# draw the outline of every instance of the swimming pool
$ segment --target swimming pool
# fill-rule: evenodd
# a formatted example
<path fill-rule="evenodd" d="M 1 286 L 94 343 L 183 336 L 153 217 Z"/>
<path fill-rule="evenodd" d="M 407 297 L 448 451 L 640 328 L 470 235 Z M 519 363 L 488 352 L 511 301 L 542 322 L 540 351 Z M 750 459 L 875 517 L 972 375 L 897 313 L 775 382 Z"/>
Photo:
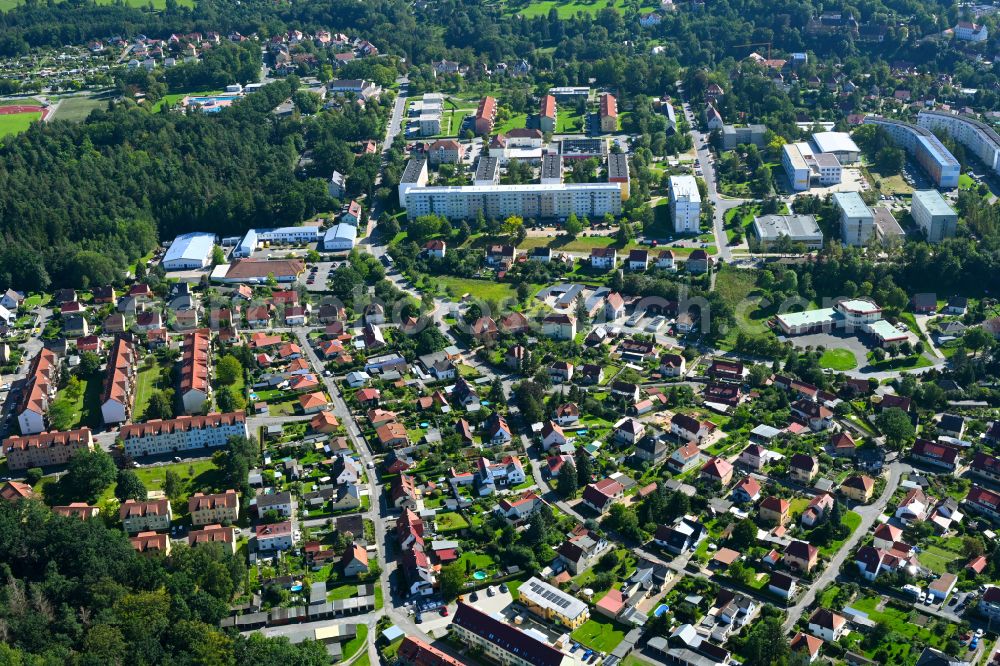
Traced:
<path fill-rule="evenodd" d="M 654 611 L 654 617 L 660 617 L 665 613 L 669 611 L 669 606 L 664 604 L 660 604 Z"/>
<path fill-rule="evenodd" d="M 475 571 L 472 576 L 475 580 L 480 580 L 478 581 L 484 580 L 487 578 L 487 574 L 483 571 Z"/>

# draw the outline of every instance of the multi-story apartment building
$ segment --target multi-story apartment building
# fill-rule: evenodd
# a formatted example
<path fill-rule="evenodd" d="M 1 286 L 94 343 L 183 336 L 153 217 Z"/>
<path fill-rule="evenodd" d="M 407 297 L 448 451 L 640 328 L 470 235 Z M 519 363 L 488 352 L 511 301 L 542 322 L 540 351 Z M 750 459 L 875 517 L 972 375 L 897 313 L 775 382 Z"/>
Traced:
<path fill-rule="evenodd" d="M 201 544 L 208 543 L 218 543 L 222 544 L 223 549 L 231 554 L 235 553 L 236 547 L 235 528 L 231 527 L 226 527 L 216 524 L 206 526 L 200 530 L 192 530 L 188 536 L 188 542 L 191 547 L 195 547 Z"/>
<path fill-rule="evenodd" d="M 139 364 L 136 348 L 131 338 L 120 334 L 115 340 L 108 359 L 101 407 L 103 422 L 107 425 L 122 423 L 131 418 L 135 397 L 135 387 Z"/>
<path fill-rule="evenodd" d="M 508 666 L 574 666 L 575 660 L 547 643 L 521 631 L 511 624 L 499 620 L 463 602 L 459 602 L 451 626 L 452 630 L 460 642 L 479 650 L 489 660 Z"/>
<path fill-rule="evenodd" d="M 618 117 L 617 102 L 615 97 L 609 93 L 603 93 L 600 98 L 599 107 L 599 112 L 600 128 L 603 133 L 613 133 L 618 131 Z"/>
<path fill-rule="evenodd" d="M 413 219 L 423 215 L 436 214 L 451 219 L 473 219 L 481 212 L 488 218 L 500 219 L 511 215 L 539 219 L 564 219 L 572 214 L 593 219 L 609 214 L 619 217 L 622 209 L 621 186 L 616 183 L 553 183 L 546 184 L 493 185 L 408 187 L 404 195 L 408 218 Z"/>
<path fill-rule="evenodd" d="M 121 506 L 119 512 L 123 527 L 127 533 L 132 534 L 148 531 L 159 531 L 169 529 L 173 518 L 170 502 L 166 499 L 141 501 L 131 500 L 125 501 Z"/>
<path fill-rule="evenodd" d="M 925 127 L 877 116 L 866 116 L 863 123 L 875 125 L 884 128 L 896 145 L 906 150 L 933 179 L 937 187 L 946 188 L 957 188 L 961 167 L 959 162 L 932 132 Z"/>
<path fill-rule="evenodd" d="M 700 210 L 701 198 L 695 177 L 686 175 L 669 177 L 670 210 L 675 232 L 680 233 L 698 233 L 700 226 Z"/>
<path fill-rule="evenodd" d="M 496 99 L 490 96 L 486 96 L 481 99 L 474 117 L 474 125 L 476 134 L 481 136 L 490 134 L 493 130 L 495 120 L 497 111 L 497 104 Z"/>
<path fill-rule="evenodd" d="M 833 200 L 841 215 L 841 231 L 843 243 L 847 245 L 860 246 L 866 245 L 871 238 L 874 231 L 874 215 L 857 192 L 838 192 L 833 194 Z"/>
<path fill-rule="evenodd" d="M 1000 174 L 1000 135 L 987 125 L 972 117 L 939 111 L 920 111 L 917 119 L 918 125 L 933 131 L 938 130 L 945 133 L 966 147 L 974 154 L 989 168 Z"/>
<path fill-rule="evenodd" d="M 549 133 L 554 133 L 556 128 L 557 114 L 557 104 L 554 95 L 546 95 L 542 97 L 539 113 L 539 128 L 542 132 Z"/>
<path fill-rule="evenodd" d="M 184 416 L 168 420 L 157 420 L 123 426 L 120 431 L 120 437 L 124 443 L 126 453 L 132 457 L 136 457 L 224 446 L 234 436 L 249 437 L 245 411 L 223 413 L 213 413 L 202 416 Z"/>
<path fill-rule="evenodd" d="M 239 497 L 235 490 L 229 489 L 223 493 L 209 494 L 196 493 L 189 498 L 188 505 L 191 520 L 193 525 L 227 524 L 237 522 L 239 515 Z"/>
<path fill-rule="evenodd" d="M 589 619 L 590 615 L 588 604 L 533 576 L 523 583 L 518 590 L 519 600 L 528 610 L 548 621 L 562 625 L 572 630 L 577 629 Z"/>
<path fill-rule="evenodd" d="M 21 434 L 28 435 L 42 433 L 46 428 L 46 415 L 50 402 L 54 399 L 57 389 L 57 381 L 59 374 L 59 358 L 55 352 L 44 347 L 33 359 L 29 368 L 26 381 L 21 393 L 21 397 L 15 410 Z"/>
<path fill-rule="evenodd" d="M 7 438 L 3 443 L 2 450 L 7 459 L 7 465 L 10 470 L 20 470 L 36 467 L 44 467 L 67 464 L 77 450 L 93 450 L 93 440 L 91 430 L 86 427 L 75 430 L 56 432 L 49 432 L 33 435 Z"/>
<path fill-rule="evenodd" d="M 210 361 L 211 356 L 210 347 L 210 329 L 199 329 L 185 334 L 184 339 L 180 378 L 180 394 L 185 413 L 193 413 L 199 411 L 209 398 L 211 393 L 210 378 L 211 374 Z"/>
<path fill-rule="evenodd" d="M 937 243 L 947 238 L 953 237 L 956 233 L 958 217 L 956 212 L 945 200 L 937 190 L 918 190 L 913 193 L 911 203 L 911 217 L 924 232 L 929 243 Z"/>

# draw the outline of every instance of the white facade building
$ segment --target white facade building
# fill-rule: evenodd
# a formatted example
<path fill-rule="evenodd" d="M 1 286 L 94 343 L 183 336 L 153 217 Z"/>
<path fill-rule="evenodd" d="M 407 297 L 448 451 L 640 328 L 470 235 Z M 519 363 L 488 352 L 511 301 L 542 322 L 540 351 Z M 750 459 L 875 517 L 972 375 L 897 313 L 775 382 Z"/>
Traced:
<path fill-rule="evenodd" d="M 936 243 L 955 235 L 957 224 L 957 213 L 948 204 L 939 192 L 935 190 L 921 190 L 913 192 L 911 207 L 911 216 L 921 229 L 925 232 L 928 242 Z"/>
<path fill-rule="evenodd" d="M 127 454 L 133 458 L 137 457 L 224 446 L 231 437 L 238 436 L 247 437 L 249 433 L 246 422 L 245 411 L 221 414 L 215 413 L 202 416 L 185 416 L 165 421 L 157 420 L 122 426 L 120 433 Z"/>
<path fill-rule="evenodd" d="M 701 196 L 694 176 L 681 176 L 670 176 L 669 183 L 671 216 L 673 221 L 675 233 L 698 233 L 700 229 L 700 210 Z"/>
<path fill-rule="evenodd" d="M 874 231 L 874 215 L 864 202 L 859 194 L 855 192 L 838 192 L 833 194 L 833 200 L 841 215 L 841 230 L 843 243 L 847 245 L 864 246 L 869 242 Z"/>
<path fill-rule="evenodd" d="M 166 252 L 162 261 L 162 265 L 165 271 L 186 270 L 194 270 L 206 267 L 211 263 L 212 255 L 215 244 L 215 235 L 208 233 L 188 233 L 176 237 Z"/>
<path fill-rule="evenodd" d="M 618 216 L 622 211 L 621 188 L 617 183 L 574 183 L 570 184 L 477 185 L 471 186 L 411 187 L 404 193 L 408 219 L 424 215 L 435 214 L 451 219 L 473 219 L 481 211 L 486 217 L 500 219 L 514 214 L 525 218 L 565 218 L 574 213 L 579 217 L 599 218 L 607 214 Z"/>
<path fill-rule="evenodd" d="M 1000 174 L 1000 135 L 987 125 L 971 117 L 937 111 L 921 111 L 918 115 L 918 125 L 933 131 L 939 130 L 944 132 L 970 150 L 989 168 Z"/>

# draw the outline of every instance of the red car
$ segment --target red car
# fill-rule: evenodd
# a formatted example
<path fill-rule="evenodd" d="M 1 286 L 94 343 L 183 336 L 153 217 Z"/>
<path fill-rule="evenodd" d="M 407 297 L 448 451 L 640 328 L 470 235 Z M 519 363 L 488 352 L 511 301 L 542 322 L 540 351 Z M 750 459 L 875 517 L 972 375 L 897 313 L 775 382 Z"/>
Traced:
<path fill-rule="evenodd" d="M 445 617 L 449 615 L 449 613 L 448 608 L 443 606 L 440 612 L 441 616 Z"/>

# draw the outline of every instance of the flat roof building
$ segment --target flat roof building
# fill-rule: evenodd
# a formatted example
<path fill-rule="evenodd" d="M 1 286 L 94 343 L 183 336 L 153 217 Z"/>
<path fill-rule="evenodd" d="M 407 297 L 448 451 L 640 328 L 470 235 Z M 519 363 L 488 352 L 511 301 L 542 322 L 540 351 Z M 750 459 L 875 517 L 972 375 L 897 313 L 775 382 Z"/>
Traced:
<path fill-rule="evenodd" d="M 761 124 L 752 124 L 744 126 L 723 125 L 721 132 L 722 132 L 723 149 L 728 150 L 734 149 L 739 145 L 747 144 L 756 146 L 760 148 L 765 147 L 765 136 L 767 129 L 765 125 Z"/>
<path fill-rule="evenodd" d="M 208 266 L 211 262 L 216 238 L 214 234 L 194 232 L 177 236 L 166 252 L 162 261 L 163 268 L 167 271 L 200 269 Z"/>
<path fill-rule="evenodd" d="M 595 157 L 599 159 L 604 159 L 608 153 L 608 139 L 598 138 L 593 139 L 581 138 L 575 139 L 564 139 L 560 141 L 560 153 L 564 159 L 586 159 L 591 157 Z"/>
<path fill-rule="evenodd" d="M 537 219 L 567 218 L 573 212 L 579 217 L 599 218 L 607 214 L 620 216 L 622 208 L 620 184 L 614 183 L 561 183 L 557 184 L 538 184 L 417 187 L 409 190 L 406 197 L 407 214 L 409 219 L 428 214 L 438 214 L 450 219 L 474 219 L 481 211 L 487 218 L 500 219 L 513 215 Z"/>
<path fill-rule="evenodd" d="M 671 215 L 675 232 L 680 233 L 697 233 L 700 229 L 700 208 L 701 198 L 696 179 L 689 175 L 675 175 L 669 177 L 669 187 Z"/>
<path fill-rule="evenodd" d="M 989 126 L 972 117 L 939 111 L 921 111 L 918 115 L 917 124 L 930 130 L 938 130 L 944 132 L 970 150 L 991 169 L 1000 174 L 1000 135 Z"/>
<path fill-rule="evenodd" d="M 957 226 L 957 214 L 937 190 L 918 190 L 913 193 L 911 203 L 911 214 L 914 220 L 926 235 L 928 242 L 936 243 L 955 235 Z"/>
<path fill-rule="evenodd" d="M 563 181 L 563 161 L 561 155 L 547 154 L 543 156 L 541 164 L 541 184 L 561 184 Z"/>
<path fill-rule="evenodd" d="M 498 158 L 481 155 L 479 159 L 474 179 L 474 185 L 481 186 L 498 185 L 500 178 L 500 161 Z"/>
<path fill-rule="evenodd" d="M 793 243 L 804 243 L 808 249 L 820 249 L 823 245 L 823 235 L 813 215 L 765 215 L 754 218 L 753 225 L 754 234 L 758 239 L 762 248 L 766 248 L 777 242 L 782 237 L 788 237 Z"/>
<path fill-rule="evenodd" d="M 866 116 L 863 122 L 884 128 L 896 145 L 904 149 L 915 159 L 934 181 L 937 187 L 946 188 L 956 188 L 958 184 L 961 167 L 957 160 L 931 131 L 921 126 L 876 116 Z"/>
<path fill-rule="evenodd" d="M 833 201 L 841 214 L 841 226 L 842 240 L 846 245 L 861 246 L 868 244 L 874 231 L 874 215 L 857 192 L 838 192 L 833 194 Z"/>
<path fill-rule="evenodd" d="M 422 187 L 426 185 L 428 181 L 428 160 L 423 156 L 413 156 L 408 162 L 401 177 L 398 187 L 399 202 L 401 207 L 406 207 L 406 195 L 409 190 L 415 187 Z"/>
<path fill-rule="evenodd" d="M 852 164 L 859 161 L 860 149 L 847 132 L 833 132 L 818 132 L 811 135 L 818 153 L 831 153 L 835 155 L 841 164 Z"/>
<path fill-rule="evenodd" d="M 873 207 L 874 221 L 874 230 L 876 237 L 883 246 L 888 246 L 896 243 L 901 242 L 905 239 L 905 233 L 889 209 L 881 205 Z"/>
<path fill-rule="evenodd" d="M 622 153 L 610 153 L 608 156 L 608 182 L 620 184 L 623 201 L 628 199 L 630 192 L 630 178 L 628 158 L 626 154 Z"/>

